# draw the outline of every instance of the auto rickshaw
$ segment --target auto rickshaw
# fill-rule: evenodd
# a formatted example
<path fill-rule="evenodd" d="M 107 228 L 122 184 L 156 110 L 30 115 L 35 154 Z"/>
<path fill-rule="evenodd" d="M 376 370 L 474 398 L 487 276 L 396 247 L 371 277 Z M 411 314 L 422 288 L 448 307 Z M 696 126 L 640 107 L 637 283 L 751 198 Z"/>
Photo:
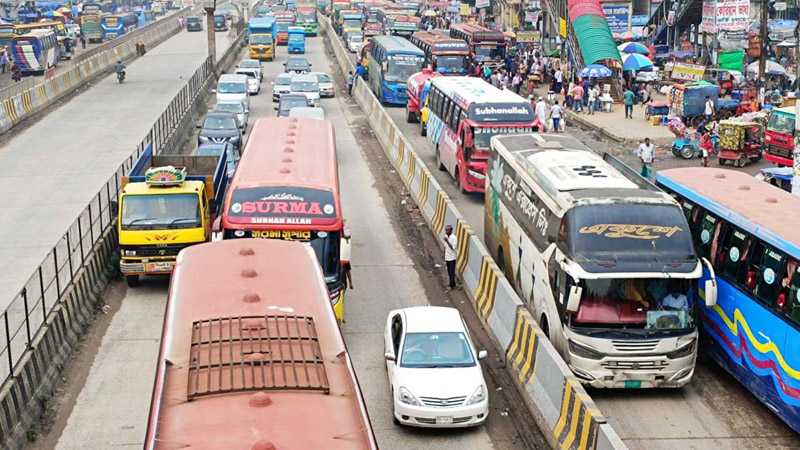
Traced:
<path fill-rule="evenodd" d="M 743 167 L 749 162 L 756 162 L 760 160 L 762 156 L 762 147 L 764 131 L 762 125 L 756 122 L 751 122 L 736 120 L 724 120 L 719 123 L 718 135 L 720 139 L 719 144 L 718 161 L 721 166 L 727 161 L 731 161 L 735 167 Z"/>

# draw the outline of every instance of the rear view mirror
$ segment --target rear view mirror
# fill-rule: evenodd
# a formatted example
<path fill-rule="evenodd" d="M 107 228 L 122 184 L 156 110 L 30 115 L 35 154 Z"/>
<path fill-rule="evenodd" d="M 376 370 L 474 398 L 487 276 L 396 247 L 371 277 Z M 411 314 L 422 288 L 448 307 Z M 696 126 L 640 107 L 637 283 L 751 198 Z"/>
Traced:
<path fill-rule="evenodd" d="M 202 127 L 202 125 L 200 124 L 196 124 L 196 128 L 199 129 L 203 128 Z"/>
<path fill-rule="evenodd" d="M 212 88 L 211 91 L 211 93 L 216 93 L 217 91 L 216 89 Z"/>
<path fill-rule="evenodd" d="M 119 205 L 117 201 L 110 201 L 109 203 L 109 207 L 111 215 L 111 217 L 117 217 L 118 215 Z"/>
<path fill-rule="evenodd" d="M 570 288 L 566 310 L 570 313 L 577 313 L 578 309 L 580 305 L 580 301 L 582 293 L 582 288 L 573 284 Z"/>
<path fill-rule="evenodd" d="M 706 307 L 712 307 L 716 305 L 717 301 L 717 286 L 715 274 L 714 270 L 710 262 L 705 258 L 701 258 L 702 263 L 709 271 L 709 275 L 710 279 L 706 280 L 704 284 L 704 298 Z"/>
<path fill-rule="evenodd" d="M 384 355 L 384 359 L 387 361 L 396 361 L 396 359 L 393 353 L 389 352 L 385 352 Z"/>
<path fill-rule="evenodd" d="M 276 110 L 278 110 L 278 106 L 274 106 L 274 110 L 278 111 Z"/>
<path fill-rule="evenodd" d="M 485 350 L 480 350 L 478 353 L 478 359 L 481 360 L 485 359 L 488 355 L 488 352 Z"/>

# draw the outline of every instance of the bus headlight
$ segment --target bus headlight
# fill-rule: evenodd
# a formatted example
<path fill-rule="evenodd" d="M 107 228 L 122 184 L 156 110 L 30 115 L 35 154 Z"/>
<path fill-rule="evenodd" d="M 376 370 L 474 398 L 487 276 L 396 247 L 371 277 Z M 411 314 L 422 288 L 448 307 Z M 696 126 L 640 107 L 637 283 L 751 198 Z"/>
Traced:
<path fill-rule="evenodd" d="M 590 359 L 599 360 L 603 358 L 603 355 L 596 351 L 584 346 L 579 344 L 574 341 L 570 340 L 569 343 L 569 349 L 570 353 L 583 358 Z"/>
<path fill-rule="evenodd" d="M 336 306 L 340 301 L 341 300 L 341 296 L 342 288 L 340 287 L 329 292 L 330 297 L 332 305 Z"/>
<path fill-rule="evenodd" d="M 478 172 L 473 171 L 468 169 L 468 171 L 469 175 L 477 179 L 481 180 L 485 179 L 485 175 L 482 174 Z"/>
<path fill-rule="evenodd" d="M 133 257 L 136 256 L 136 251 L 134 250 L 124 250 L 124 256 L 129 256 Z"/>
<path fill-rule="evenodd" d="M 689 343 L 678 349 L 669 353 L 666 355 L 668 359 L 677 359 L 685 357 L 690 356 L 694 350 L 695 343 L 695 339 L 692 339 Z"/>

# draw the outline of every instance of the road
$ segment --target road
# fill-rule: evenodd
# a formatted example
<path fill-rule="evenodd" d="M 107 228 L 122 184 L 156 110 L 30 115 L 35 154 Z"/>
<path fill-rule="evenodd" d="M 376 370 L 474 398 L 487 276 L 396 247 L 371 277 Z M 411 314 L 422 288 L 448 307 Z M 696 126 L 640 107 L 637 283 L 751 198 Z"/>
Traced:
<path fill-rule="evenodd" d="M 0 190 L 9 193 L 24 191 L 25 195 L 8 195 L 0 208 L 0 310 L 4 310 L 52 248 L 122 162 L 132 154 L 162 112 L 207 56 L 206 34 L 182 31 L 148 52 L 145 57 L 134 60 L 128 68 L 125 84 L 119 85 L 114 76 L 91 82 L 91 88 L 70 99 L 37 121 L 15 133 L 9 133 L 0 144 L 0 166 L 6 173 L 0 180 Z M 226 33 L 217 33 L 217 53 L 220 57 L 229 42 Z M 24 228 L 18 225 L 24 220 Z"/>
<path fill-rule="evenodd" d="M 768 409 L 722 369 L 715 365 L 699 364 L 691 383 L 679 390 L 663 390 L 635 391 L 589 390 L 590 394 L 619 435 L 631 449 L 653 450 L 662 449 L 753 449 L 800 448 L 800 438 Z M 453 180 L 447 172 L 436 170 L 434 149 L 419 132 L 419 124 L 407 124 L 404 107 L 388 108 L 391 116 L 466 219 L 478 237 L 483 238 L 484 218 L 484 196 L 460 193 Z M 600 155 L 605 151 L 622 152 L 621 159 L 631 167 L 637 167 L 637 158 L 617 145 L 598 138 L 596 133 L 572 127 L 567 131 Z M 685 160 L 660 151 L 656 156 L 655 170 L 699 165 L 699 159 Z M 740 170 L 753 174 L 769 164 L 763 160 L 756 164 L 751 164 Z"/>
<path fill-rule="evenodd" d="M 395 195 L 399 192 L 400 180 L 389 174 L 389 168 L 357 105 L 345 95 L 321 101 L 327 119 L 333 122 L 336 132 L 343 211 L 353 234 L 353 274 L 355 289 L 347 293 L 343 332 L 363 391 L 377 440 L 381 449 L 503 449 L 544 448 L 546 443 L 529 417 L 521 427 L 515 421 L 520 417 L 507 411 L 519 409 L 519 397 L 511 404 L 506 402 L 507 396 L 517 396 L 510 383 L 503 389 L 497 383 L 505 372 L 497 367 L 485 368 L 491 407 L 487 425 L 471 429 L 447 431 L 414 429 L 393 425 L 391 417 L 391 397 L 384 368 L 382 335 L 386 317 L 391 309 L 432 304 L 456 304 L 475 316 L 463 292 L 444 293 L 442 269 L 430 257 L 420 256 L 420 232 L 430 234 L 418 226 L 412 215 Z M 141 448 L 144 439 L 168 285 L 167 278 L 144 277 L 140 287 L 130 289 L 122 282 L 113 282 L 107 291 L 108 315 L 101 315 L 96 331 L 91 332 L 77 361 L 81 366 L 67 372 L 67 384 L 56 402 L 60 407 L 51 432 L 29 448 L 85 449 L 89 442 L 91 448 Z M 270 83 L 281 71 L 286 48 L 279 46 L 277 62 L 264 62 L 265 72 L 262 93 L 251 100 L 249 126 L 259 117 L 274 117 Z M 307 56 L 315 70 L 334 73 L 320 37 L 307 40 Z M 476 317 L 466 317 L 478 346 L 485 348 L 490 342 L 483 331 L 475 327 Z M 490 355 L 485 365 L 497 365 L 497 355 Z M 186 151 L 193 151 L 195 137 L 191 135 Z M 338 92 L 346 92 L 343 82 L 339 78 Z M 431 248 L 436 248 L 432 236 L 427 236 Z"/>

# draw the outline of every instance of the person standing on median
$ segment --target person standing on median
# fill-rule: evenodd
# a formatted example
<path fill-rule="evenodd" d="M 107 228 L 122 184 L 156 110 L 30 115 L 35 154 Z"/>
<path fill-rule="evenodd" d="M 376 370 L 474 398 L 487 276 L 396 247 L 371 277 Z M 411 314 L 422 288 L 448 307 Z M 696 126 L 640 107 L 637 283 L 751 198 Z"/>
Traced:
<path fill-rule="evenodd" d="M 350 71 L 347 78 L 348 88 L 348 95 L 352 96 L 352 91 L 354 80 L 353 73 L 354 72 Z"/>
<path fill-rule="evenodd" d="M 633 103 L 635 95 L 629 86 L 627 86 L 623 96 L 625 108 L 625 117 L 633 119 Z"/>
<path fill-rule="evenodd" d="M 2 68 L 2 73 L 6 73 L 6 67 L 8 63 L 9 62 L 8 57 L 5 51 L 4 50 L 0 56 L 0 68 Z"/>
<path fill-rule="evenodd" d="M 445 244 L 444 249 L 444 257 L 449 278 L 449 290 L 452 290 L 456 288 L 456 278 L 455 269 L 456 263 L 458 242 L 457 238 L 453 233 L 452 225 L 447 224 L 445 228 L 445 236 L 443 240 Z"/>

